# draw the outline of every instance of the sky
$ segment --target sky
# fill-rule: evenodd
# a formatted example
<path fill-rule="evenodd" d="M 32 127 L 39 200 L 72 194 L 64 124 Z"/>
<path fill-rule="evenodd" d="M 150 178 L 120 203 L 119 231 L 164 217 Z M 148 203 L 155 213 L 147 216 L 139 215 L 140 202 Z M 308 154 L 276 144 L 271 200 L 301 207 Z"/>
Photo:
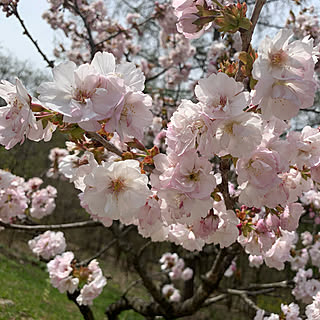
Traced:
<path fill-rule="evenodd" d="M 19 59 L 23 61 L 28 60 L 35 68 L 46 69 L 47 65 L 28 38 L 22 34 L 22 28 L 15 17 L 6 18 L 4 13 L 0 11 L 0 48 L 4 51 L 14 55 Z M 41 49 L 45 52 L 49 59 L 53 59 L 53 55 L 54 43 L 57 38 L 56 34 L 41 17 L 42 13 L 48 8 L 47 0 L 20 0 L 19 3 L 18 9 L 29 31 L 32 35 L 34 39 L 38 40 L 38 43 Z M 309 3 L 312 3 L 319 8 L 319 0 L 308 0 Z M 281 23 L 281 17 L 278 15 L 275 20 L 280 19 L 279 24 L 283 24 L 287 16 L 282 17 L 283 23 Z M 275 33 L 278 30 L 274 29 L 267 32 Z M 258 42 L 262 39 L 258 39 L 255 35 L 255 42 Z"/>
<path fill-rule="evenodd" d="M 28 38 L 22 34 L 23 30 L 18 21 L 14 16 L 7 18 L 4 13 L 0 11 L 0 48 L 4 51 L 14 55 L 21 60 L 27 60 L 31 64 L 37 68 L 44 69 L 47 65 Z M 20 0 L 18 6 L 18 10 L 24 22 L 34 39 L 38 40 L 39 45 L 49 58 L 53 58 L 52 54 L 54 46 L 53 44 L 55 37 L 54 31 L 49 26 L 41 17 L 42 13 L 48 8 L 48 4 L 46 0 Z"/>

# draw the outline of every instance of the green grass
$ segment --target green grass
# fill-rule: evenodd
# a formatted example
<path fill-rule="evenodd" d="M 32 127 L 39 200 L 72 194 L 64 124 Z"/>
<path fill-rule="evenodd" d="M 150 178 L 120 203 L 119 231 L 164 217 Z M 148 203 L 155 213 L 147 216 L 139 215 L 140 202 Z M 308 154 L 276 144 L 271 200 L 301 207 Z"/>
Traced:
<path fill-rule="evenodd" d="M 29 320 L 33 319 L 38 320 L 79 320 L 83 319 L 80 313 L 74 303 L 68 300 L 66 294 L 60 294 L 58 290 L 52 287 L 49 281 L 45 264 L 30 260 L 26 262 L 25 260 L 13 260 L 0 253 L 0 298 L 12 300 L 15 305 L 0 305 L 0 320 Z M 117 300 L 120 295 L 120 290 L 108 283 L 103 292 L 99 297 L 95 299 L 92 309 L 96 320 L 105 319 L 104 311 L 109 304 Z M 139 320 L 143 318 L 133 312 L 125 312 L 121 314 L 121 320 Z"/>

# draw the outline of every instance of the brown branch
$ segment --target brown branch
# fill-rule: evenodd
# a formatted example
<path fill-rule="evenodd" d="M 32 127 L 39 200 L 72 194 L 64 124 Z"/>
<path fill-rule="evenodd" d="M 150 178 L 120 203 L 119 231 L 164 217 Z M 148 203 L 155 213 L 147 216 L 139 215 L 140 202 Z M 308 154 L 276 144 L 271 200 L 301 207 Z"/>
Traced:
<path fill-rule="evenodd" d="M 91 30 L 90 26 L 88 23 L 87 19 L 82 13 L 78 5 L 77 0 L 75 0 L 73 1 L 74 5 L 73 6 L 69 6 L 75 11 L 75 13 L 79 15 L 83 22 L 88 35 L 88 39 L 86 39 L 88 42 L 90 47 L 90 51 L 91 59 L 92 60 L 96 52 L 96 48 L 97 46 L 94 41 Z"/>
<path fill-rule="evenodd" d="M 287 288 L 291 286 L 292 282 L 293 281 L 289 281 L 286 280 L 282 281 L 273 283 L 257 284 L 250 284 L 248 288 L 249 289 L 258 288 L 258 289 L 275 288 Z"/>
<path fill-rule="evenodd" d="M 201 307 L 204 308 L 210 306 L 210 305 L 222 300 L 226 298 L 227 298 L 228 295 L 226 294 L 220 294 L 220 295 L 209 298 L 203 303 Z"/>
<path fill-rule="evenodd" d="M 219 187 L 219 191 L 223 194 L 223 196 L 227 210 L 233 210 L 235 205 L 235 200 L 230 196 L 228 183 L 229 179 L 228 180 L 228 175 L 230 171 L 230 159 L 221 159 L 220 166 L 220 171 L 222 179 L 222 180 L 221 184 L 217 187 Z"/>
<path fill-rule="evenodd" d="M 242 51 L 247 52 L 249 48 L 252 38 L 253 33 L 259 18 L 261 11 L 263 7 L 266 2 L 266 0 L 256 0 L 254 9 L 250 20 L 252 24 L 249 30 L 240 29 L 242 44 Z M 241 70 L 241 66 L 244 64 L 240 61 L 239 63 L 239 67 L 238 71 L 236 75 L 236 81 L 242 81 L 243 79 L 243 75 Z"/>
<path fill-rule="evenodd" d="M 168 68 L 166 68 L 164 69 L 158 73 L 148 78 L 146 78 L 145 83 L 149 82 L 150 81 L 154 80 L 163 74 L 170 69 Z"/>
<path fill-rule="evenodd" d="M 23 34 L 24 34 L 29 38 L 40 54 L 47 63 L 50 68 L 54 68 L 54 62 L 53 60 L 49 60 L 39 46 L 36 40 L 34 40 L 27 28 L 24 22 L 20 16 L 18 12 L 17 6 L 13 6 L 12 9 L 12 11 L 15 16 L 18 20 L 24 31 Z"/>
<path fill-rule="evenodd" d="M 114 145 L 102 137 L 102 136 L 95 132 L 87 132 L 87 135 L 93 139 L 101 143 L 107 150 L 116 154 L 121 157 L 123 152 Z"/>
<path fill-rule="evenodd" d="M 50 225 L 23 225 L 7 223 L 0 221 L 0 226 L 5 228 L 8 229 L 12 229 L 26 231 L 39 231 L 54 230 L 67 229 L 71 229 L 87 227 L 92 227 L 101 226 L 103 225 L 99 222 L 89 220 L 87 221 L 78 222 L 62 224 Z"/>
<path fill-rule="evenodd" d="M 221 249 L 217 255 L 212 267 L 203 279 L 203 282 L 198 289 L 192 298 L 188 299 L 181 304 L 176 306 L 175 311 L 175 315 L 180 317 L 194 314 L 198 309 L 200 309 L 205 302 L 214 291 L 218 288 L 219 284 L 223 277 L 226 270 L 230 265 L 232 261 L 240 249 L 240 246 L 237 242 L 230 247 Z"/>
<path fill-rule="evenodd" d="M 79 309 L 79 310 L 83 316 L 84 320 L 94 320 L 94 317 L 92 312 L 89 306 L 87 305 L 80 305 L 76 300 L 80 293 L 78 290 L 73 293 L 72 294 L 68 292 L 67 293 L 68 299 L 74 302 Z"/>
<path fill-rule="evenodd" d="M 133 297 L 122 297 L 117 301 L 113 303 L 108 306 L 105 312 L 109 320 L 119 320 L 118 316 L 122 311 L 129 310 L 133 310 L 141 315 L 145 316 L 145 319 L 152 319 L 157 316 L 164 314 L 160 309 L 159 305 L 152 302 L 148 303 L 141 299 Z M 164 319 L 172 319 L 172 317 L 167 317 Z"/>
<path fill-rule="evenodd" d="M 146 288 L 153 298 L 159 305 L 163 315 L 172 314 L 173 312 L 173 306 L 162 294 L 160 290 L 154 283 L 151 277 L 149 276 L 147 271 L 142 267 L 141 258 L 145 250 L 151 243 L 149 240 L 139 251 L 138 254 L 134 255 L 133 264 L 135 269 L 139 275 L 145 288 Z"/>

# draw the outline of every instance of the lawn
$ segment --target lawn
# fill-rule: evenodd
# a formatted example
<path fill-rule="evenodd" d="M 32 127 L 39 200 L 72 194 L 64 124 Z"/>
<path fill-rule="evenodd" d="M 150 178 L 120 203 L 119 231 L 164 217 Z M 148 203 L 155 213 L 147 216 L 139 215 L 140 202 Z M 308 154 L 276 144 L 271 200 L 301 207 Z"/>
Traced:
<path fill-rule="evenodd" d="M 79 320 L 83 319 L 77 307 L 67 298 L 66 294 L 60 294 L 57 289 L 53 288 L 50 283 L 46 269 L 46 264 L 29 258 L 13 259 L 0 252 L 0 320 L 29 320 L 33 319 L 38 320 Z M 108 282 L 103 292 L 94 302 L 92 309 L 96 319 L 106 319 L 104 316 L 104 311 L 107 305 L 116 300 L 120 295 L 120 290 Z M 143 318 L 132 312 L 125 312 L 121 314 L 121 320 L 137 320 Z"/>

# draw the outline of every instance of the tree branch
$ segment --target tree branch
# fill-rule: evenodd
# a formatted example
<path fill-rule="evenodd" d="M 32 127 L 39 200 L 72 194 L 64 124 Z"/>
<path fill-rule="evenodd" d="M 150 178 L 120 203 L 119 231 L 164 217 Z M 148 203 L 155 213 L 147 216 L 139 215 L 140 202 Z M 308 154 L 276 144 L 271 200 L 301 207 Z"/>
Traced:
<path fill-rule="evenodd" d="M 76 304 L 79 309 L 85 320 L 94 320 L 94 317 L 92 312 L 89 306 L 87 305 L 78 305 L 80 304 L 76 300 L 80 293 L 78 290 L 73 293 L 72 294 L 68 292 L 67 293 L 68 299 L 72 301 Z"/>
<path fill-rule="evenodd" d="M 220 295 L 212 297 L 213 298 L 209 298 L 202 304 L 202 308 L 204 308 L 210 306 L 210 305 L 222 300 L 226 298 L 227 298 L 228 295 L 226 294 L 220 294 Z"/>
<path fill-rule="evenodd" d="M 199 309 L 200 309 L 205 302 L 209 297 L 212 292 L 218 288 L 220 281 L 221 281 L 226 270 L 230 265 L 235 256 L 238 252 L 241 246 L 237 243 L 235 243 L 230 247 L 221 249 L 217 255 L 212 267 L 203 279 L 203 283 L 198 289 L 192 298 L 188 299 L 179 305 L 175 309 L 175 315 L 184 316 L 191 315 Z"/>
<path fill-rule="evenodd" d="M 170 69 L 168 68 L 166 68 L 164 69 L 158 73 L 148 78 L 146 78 L 145 83 L 146 83 L 153 80 L 157 78 L 163 74 L 168 70 Z"/>
<path fill-rule="evenodd" d="M 73 3 L 74 4 L 69 6 L 75 11 L 75 13 L 79 15 L 83 22 L 88 35 L 88 39 L 87 40 L 89 44 L 90 50 L 91 60 L 92 60 L 96 52 L 96 48 L 97 46 L 94 41 L 91 30 L 90 26 L 88 23 L 87 19 L 82 13 L 78 5 L 78 1 L 76 0 L 74 0 Z"/>
<path fill-rule="evenodd" d="M 70 229 L 81 228 L 85 227 L 89 227 L 104 226 L 99 222 L 89 220 L 87 221 L 78 222 L 62 224 L 50 225 L 23 225 L 7 223 L 0 221 L 0 226 L 5 228 L 8 229 L 12 229 L 26 231 L 42 231 L 51 230 Z"/>
<path fill-rule="evenodd" d="M 248 289 L 259 288 L 257 289 L 275 288 L 286 288 L 290 287 L 293 282 L 291 281 L 286 280 L 282 281 L 273 283 L 257 284 L 250 284 L 248 288 Z"/>
<path fill-rule="evenodd" d="M 253 33 L 260 15 L 261 11 L 263 7 L 266 2 L 266 0 L 256 0 L 254 9 L 250 20 L 252 24 L 249 30 L 240 29 L 242 44 L 242 51 L 247 52 L 249 48 L 252 38 Z M 241 67 L 243 64 L 240 60 L 239 64 L 239 68 L 238 71 L 236 75 L 236 81 L 242 81 L 243 79 L 242 70 L 241 72 Z"/>
<path fill-rule="evenodd" d="M 163 311 L 162 314 L 166 315 L 167 314 L 172 314 L 173 312 L 173 307 L 171 303 L 164 297 L 159 289 L 154 283 L 146 271 L 142 266 L 141 262 L 141 258 L 143 254 L 145 249 L 152 243 L 149 241 L 144 245 L 134 257 L 133 262 L 134 267 L 137 272 L 142 280 L 142 282 L 145 287 L 151 295 L 155 301 L 159 304 L 160 308 L 164 310 Z"/>
<path fill-rule="evenodd" d="M 87 132 L 87 135 L 93 139 L 101 143 L 107 150 L 116 154 L 121 157 L 123 152 L 114 145 L 102 137 L 102 136 L 95 132 Z"/>
<path fill-rule="evenodd" d="M 17 6 L 12 6 L 12 11 L 15 16 L 18 20 L 24 31 L 23 34 L 24 34 L 29 38 L 40 54 L 47 63 L 50 68 L 54 68 L 54 62 L 53 60 L 49 60 L 42 50 L 40 48 L 36 40 L 35 41 L 29 32 L 18 12 Z"/>

